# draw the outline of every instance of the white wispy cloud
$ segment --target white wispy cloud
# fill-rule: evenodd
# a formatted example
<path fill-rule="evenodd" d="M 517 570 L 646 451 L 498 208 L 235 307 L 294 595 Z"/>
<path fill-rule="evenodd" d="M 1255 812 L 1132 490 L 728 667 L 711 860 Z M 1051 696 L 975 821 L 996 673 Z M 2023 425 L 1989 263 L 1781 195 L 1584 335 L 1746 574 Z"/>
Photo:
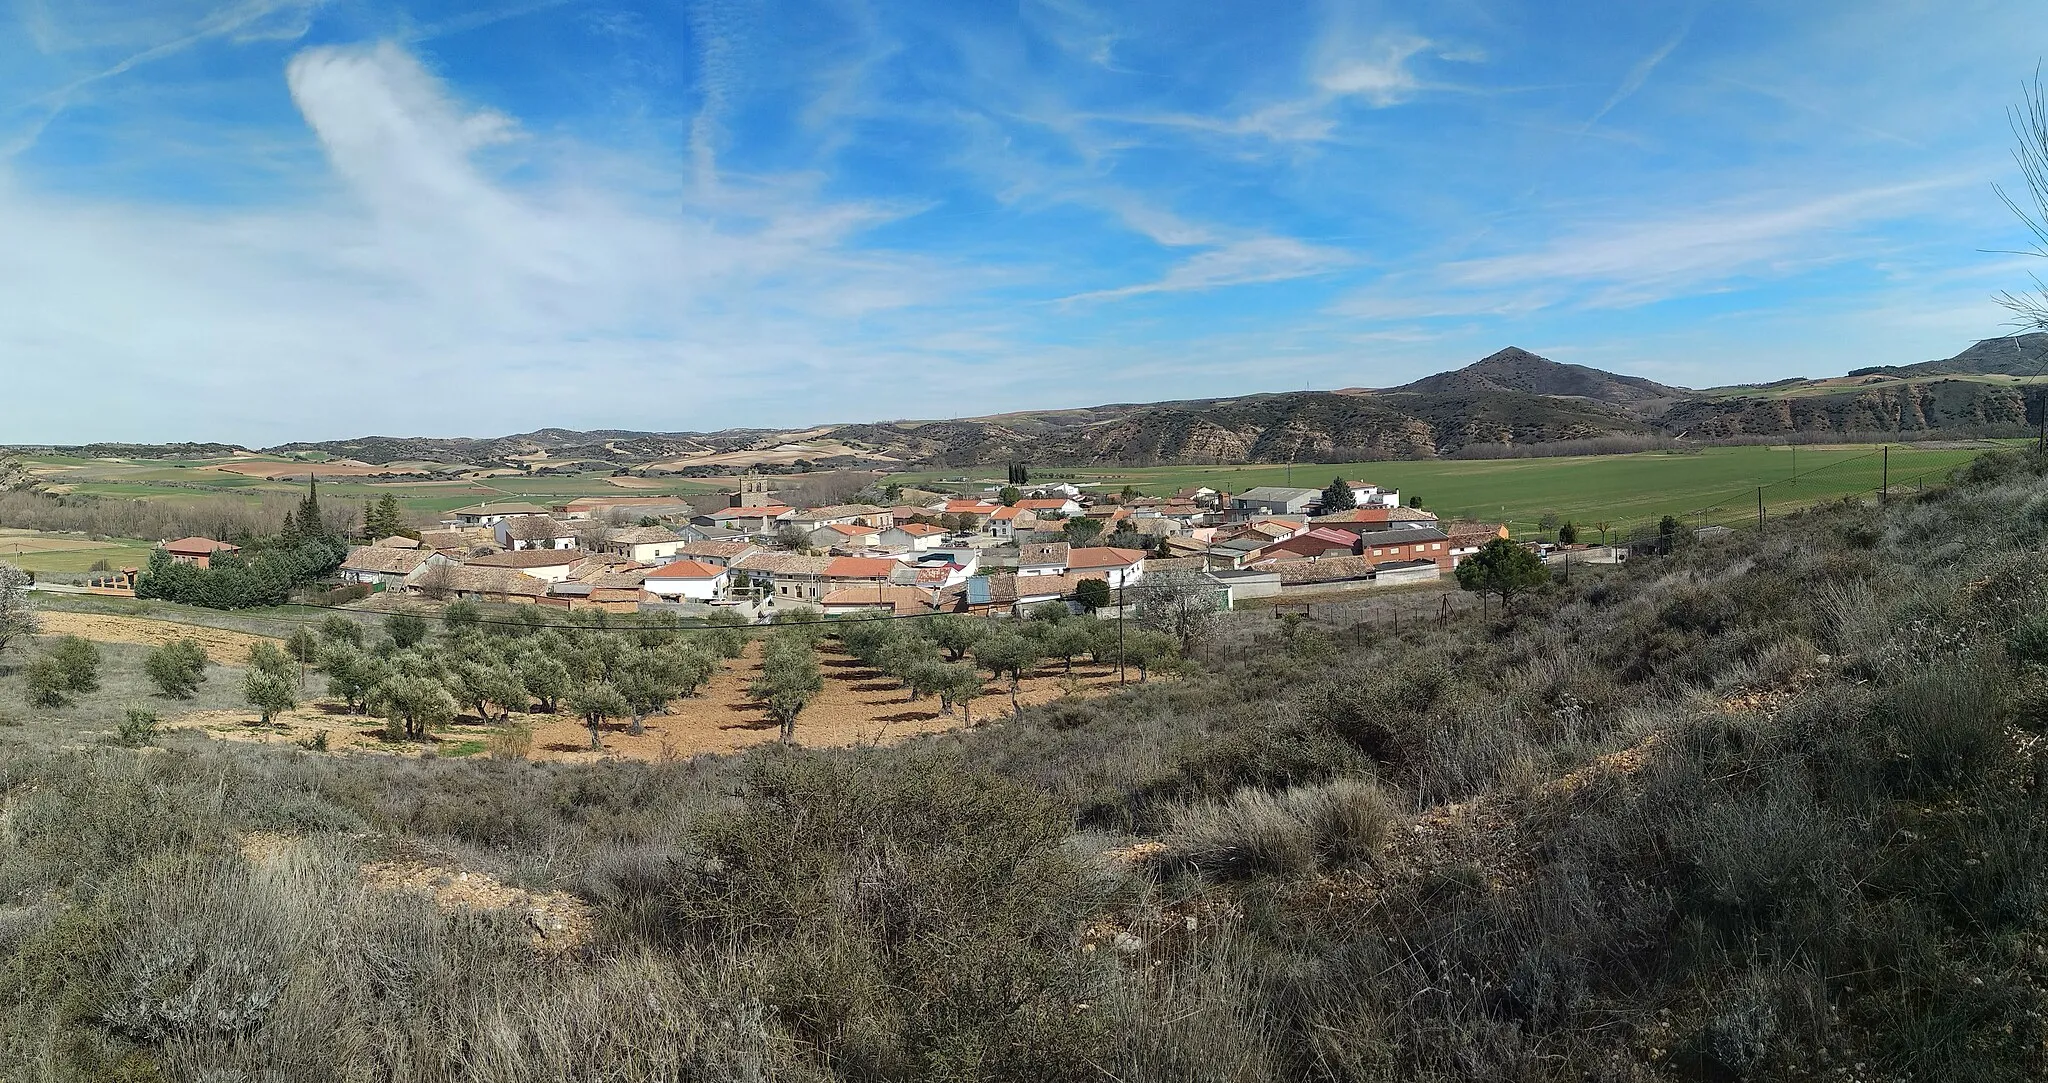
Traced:
<path fill-rule="evenodd" d="M 1238 240 L 1189 256 L 1154 281 L 1074 295 L 1065 301 L 1105 301 L 1147 294 L 1210 290 L 1228 286 L 1276 282 L 1325 274 L 1350 264 L 1354 258 L 1343 250 L 1307 244 L 1291 238 L 1267 236 Z"/>

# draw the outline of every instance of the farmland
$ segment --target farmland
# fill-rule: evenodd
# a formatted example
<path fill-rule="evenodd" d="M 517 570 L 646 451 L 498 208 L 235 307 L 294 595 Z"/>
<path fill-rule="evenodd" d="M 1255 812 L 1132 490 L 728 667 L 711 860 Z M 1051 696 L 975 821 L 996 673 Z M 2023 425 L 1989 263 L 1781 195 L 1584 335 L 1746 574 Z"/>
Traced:
<path fill-rule="evenodd" d="M 1675 452 L 1489 460 L 1426 460 L 1331 464 L 1049 469 L 1033 472 L 1034 481 L 1061 480 L 1112 491 L 1128 484 L 1151 496 L 1197 485 L 1235 493 L 1260 485 L 1324 486 L 1335 475 L 1397 488 L 1444 517 L 1504 521 L 1518 529 L 1532 528 L 1545 512 L 1582 523 L 1607 522 L 1618 528 L 1652 521 L 1668 513 L 1711 524 L 1754 520 L 1760 487 L 1768 510 L 1776 513 L 1878 489 L 1884 466 L 1878 445 L 1837 445 L 1711 447 Z M 1932 446 L 1892 445 L 1889 478 L 1894 486 L 1933 480 L 1995 445 L 1975 442 Z M 891 481 L 909 483 L 962 476 L 959 470 L 893 475 Z"/>
<path fill-rule="evenodd" d="M 479 471 L 457 464 L 400 463 L 391 465 L 389 477 L 367 476 L 372 469 L 355 463 L 318 463 L 275 456 L 243 456 L 208 460 L 90 459 L 54 454 L 19 455 L 28 472 L 55 494 L 161 499 L 213 496 L 239 497 L 254 502 L 266 496 L 302 493 L 308 473 L 317 476 L 323 498 L 344 501 L 368 501 L 393 493 L 407 511 L 429 518 L 456 507 L 490 500 L 563 501 L 584 496 L 688 496 L 716 490 L 715 481 L 669 478 L 653 479 L 614 477 L 610 467 L 565 474 L 527 475 L 504 471 Z M 461 472 L 460 478 L 435 480 L 428 477 L 432 471 Z"/>
<path fill-rule="evenodd" d="M 131 540 L 103 540 L 80 534 L 0 528 L 0 560 L 29 571 L 45 573 L 83 573 L 103 561 L 108 568 L 139 567 L 146 561 L 149 553 L 149 543 Z"/>

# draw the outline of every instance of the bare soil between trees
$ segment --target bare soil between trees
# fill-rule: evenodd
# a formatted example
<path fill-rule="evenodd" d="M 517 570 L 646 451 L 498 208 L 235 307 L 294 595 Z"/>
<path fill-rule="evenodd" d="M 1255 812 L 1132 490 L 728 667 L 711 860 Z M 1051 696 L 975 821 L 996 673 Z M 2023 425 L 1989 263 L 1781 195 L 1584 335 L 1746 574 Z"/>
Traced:
<path fill-rule="evenodd" d="M 211 661 L 218 665 L 240 666 L 246 663 L 250 648 L 257 643 L 264 642 L 282 645 L 280 640 L 237 631 L 155 619 L 53 610 L 38 611 L 43 636 L 75 635 L 91 640 L 155 647 L 176 639 L 190 639 L 199 643 Z"/>
<path fill-rule="evenodd" d="M 318 696 L 325 679 L 315 672 L 307 677 L 309 701 L 261 726 L 253 709 L 197 711 L 165 719 L 167 726 L 201 732 L 218 739 L 319 747 L 335 753 L 460 756 L 490 754 L 503 729 L 525 727 L 532 732 L 524 757 L 537 761 L 585 763 L 611 759 L 656 762 L 705 754 L 730 753 L 779 740 L 779 725 L 746 689 L 760 670 L 758 642 L 739 659 L 727 662 L 698 696 L 674 701 L 671 712 L 645 719 L 640 735 L 629 733 L 630 720 L 612 720 L 602 728 L 603 749 L 591 750 L 589 729 L 570 713 L 512 715 L 510 727 L 483 722 L 471 712 L 425 741 L 386 741 L 382 718 L 347 713 L 339 702 Z M 916 736 L 960 728 L 967 724 L 959 706 L 948 716 L 931 696 L 914 702 L 894 680 L 870 670 L 828 644 L 818 649 L 825 687 L 797 721 L 795 743 L 813 748 L 895 743 Z M 1118 686 L 1117 668 L 1077 662 L 1070 677 L 1056 660 L 1037 669 L 1021 683 L 1016 700 L 1021 706 L 1037 705 L 1067 696 L 1097 695 Z M 974 725 L 1002 720 L 1011 712 L 1008 680 L 990 680 L 968 711 Z M 1134 668 L 1126 673 L 1129 684 L 1139 682 Z"/>

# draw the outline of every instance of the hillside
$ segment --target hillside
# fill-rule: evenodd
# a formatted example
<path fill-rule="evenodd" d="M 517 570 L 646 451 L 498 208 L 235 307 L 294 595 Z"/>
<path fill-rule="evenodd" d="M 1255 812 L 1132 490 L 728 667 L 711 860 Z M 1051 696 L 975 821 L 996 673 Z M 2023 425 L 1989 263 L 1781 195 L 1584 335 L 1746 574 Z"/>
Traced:
<path fill-rule="evenodd" d="M 1011 462 L 1053 465 L 1154 465 L 1432 458 L 1466 452 L 1615 437 L 1679 437 L 1702 440 L 1797 434 L 1948 434 L 1971 437 L 2016 434 L 2040 417 L 2034 379 L 2048 367 L 2048 333 L 1982 341 L 1948 359 L 1860 369 L 1846 376 L 1694 390 L 1552 360 L 1511 345 L 1465 367 L 1392 388 L 1297 392 L 1005 413 L 980 417 L 823 425 L 799 430 L 737 429 L 706 433 L 547 429 L 495 438 L 372 437 L 284 444 L 266 451 L 282 455 L 319 454 L 371 464 L 443 464 L 485 469 L 568 470 L 604 467 L 656 474 L 723 475 L 751 468 L 987 466 Z M 76 455 L 175 458 L 234 450 L 222 445 L 94 445 L 60 450 Z"/>
<path fill-rule="evenodd" d="M 1512 345 L 1459 370 L 1431 376 L 1394 389 L 1393 393 L 1462 394 L 1513 392 L 1532 395 L 1586 399 L 1618 406 L 1682 397 L 1690 392 L 1638 377 L 1619 375 L 1584 366 L 1558 363 Z"/>
<path fill-rule="evenodd" d="M 1092 616 L 1002 625 L 1047 645 L 1082 627 L 1099 670 L 1117 642 L 1152 643 L 1152 679 L 1011 712 L 997 680 L 971 705 L 978 725 L 846 747 L 767 746 L 739 756 L 530 763 L 535 725 L 575 751 L 578 726 L 515 692 L 518 709 L 377 743 L 372 719 L 353 727 L 376 751 L 271 742 L 238 700 L 245 673 L 226 651 L 196 695 L 206 729 L 122 733 L 126 706 L 179 709 L 142 691 L 143 647 L 103 641 L 102 682 L 56 705 L 26 706 L 24 664 L 1 672 L 0 1079 L 75 1079 L 782 1080 L 1442 1081 L 2036 1080 L 2048 1073 L 2048 744 L 2042 736 L 2048 561 L 2038 550 L 2045 464 L 2002 452 L 1978 461 L 1958 487 L 1880 507 L 1838 504 L 1712 541 L 1673 534 L 1672 552 L 1558 574 L 1502 610 L 1393 593 L 1278 620 L 1258 610 L 1195 625 L 1185 663 L 1158 665 L 1170 607 L 1120 636 Z M 469 681 L 479 652 L 519 659 L 518 673 L 632 657 L 676 633 L 602 626 L 499 628 L 427 628 L 432 647 L 397 648 L 374 623 L 354 627 L 406 683 Z M 817 653 L 838 678 L 895 691 L 894 660 L 999 621 L 950 626 L 860 622 L 828 632 Z M 313 640 L 337 673 L 364 657 L 327 623 Z M 1062 679 L 1050 655 L 1028 664 L 1034 681 Z M 15 650 L 57 655 L 54 636 Z"/>

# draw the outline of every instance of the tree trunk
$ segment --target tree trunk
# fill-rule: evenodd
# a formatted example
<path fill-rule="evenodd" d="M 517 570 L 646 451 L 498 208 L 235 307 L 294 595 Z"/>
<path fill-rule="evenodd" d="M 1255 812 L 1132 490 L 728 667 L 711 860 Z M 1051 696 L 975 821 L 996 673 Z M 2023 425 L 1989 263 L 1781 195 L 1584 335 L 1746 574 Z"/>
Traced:
<path fill-rule="evenodd" d="M 590 718 L 585 721 L 590 731 L 591 742 L 590 749 L 595 750 L 602 750 L 600 719 Z"/>
<path fill-rule="evenodd" d="M 1010 699 L 1013 710 L 1013 717 L 1021 716 L 1021 707 L 1018 700 L 1020 678 L 1017 674 L 1013 674 L 1010 692 Z"/>
<path fill-rule="evenodd" d="M 780 734 L 781 743 L 786 746 L 792 743 L 795 729 L 795 718 L 791 717 L 782 720 Z"/>
<path fill-rule="evenodd" d="M 630 735 L 638 736 L 642 735 L 644 731 L 643 726 L 644 714 L 637 710 L 632 715 L 628 731 Z"/>

